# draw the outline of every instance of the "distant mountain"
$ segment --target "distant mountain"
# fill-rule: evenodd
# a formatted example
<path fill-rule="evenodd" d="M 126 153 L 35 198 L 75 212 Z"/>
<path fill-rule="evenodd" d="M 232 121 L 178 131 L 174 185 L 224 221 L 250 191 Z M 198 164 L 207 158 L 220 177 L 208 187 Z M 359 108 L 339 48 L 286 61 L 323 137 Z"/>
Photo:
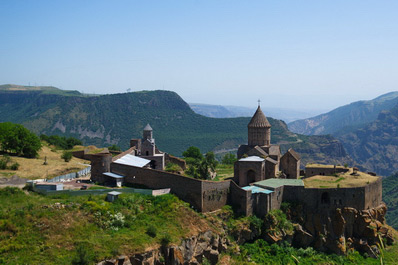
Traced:
<path fill-rule="evenodd" d="M 189 103 L 190 106 L 192 110 L 196 113 L 207 117 L 216 118 L 222 118 L 245 117 L 251 117 L 254 113 L 256 109 L 254 108 L 241 107 L 233 106 L 227 106 L 215 105 L 195 103 Z"/>
<path fill-rule="evenodd" d="M 365 168 L 372 171 L 385 176 L 398 172 L 398 103 L 395 107 L 388 111 L 382 111 L 380 113 L 375 121 L 369 123 L 361 128 L 351 131 L 343 131 L 336 134 L 338 139 L 342 142 L 348 153 L 361 165 Z"/>
<path fill-rule="evenodd" d="M 342 130 L 347 131 L 351 131 L 375 120 L 381 111 L 385 110 L 389 110 L 395 106 L 398 102 L 398 92 L 391 92 L 378 97 L 372 100 L 364 101 L 358 101 L 338 108 L 327 113 L 316 116 L 312 118 L 294 121 L 289 123 L 288 126 L 291 131 L 302 134 L 311 135 L 333 134 Z"/>
<path fill-rule="evenodd" d="M 218 118 L 248 117 L 250 117 L 255 113 L 256 107 L 251 108 L 238 106 L 226 106 L 205 104 L 195 103 L 189 103 L 192 110 L 199 114 L 207 117 Z M 269 116 L 288 122 L 313 116 L 321 112 L 318 110 L 307 110 L 309 111 L 291 109 L 277 108 L 271 108 L 262 106 L 263 111 Z"/>
<path fill-rule="evenodd" d="M 232 118 L 210 118 L 194 113 L 186 102 L 181 99 L 175 92 L 167 91 L 145 91 L 129 93 L 94 96 L 87 96 L 79 93 L 69 94 L 61 90 L 56 93 L 48 93 L 42 90 L 22 90 L 0 90 L 0 122 L 9 121 L 22 124 L 37 134 L 56 134 L 75 137 L 80 139 L 86 144 L 93 144 L 99 146 L 118 145 L 127 149 L 131 138 L 140 138 L 144 127 L 148 122 L 152 126 L 157 144 L 161 150 L 165 151 L 178 156 L 191 145 L 199 147 L 203 152 L 215 150 L 228 150 L 237 148 L 239 144 L 247 143 L 247 127 L 250 117 Z M 295 134 L 289 131 L 283 121 L 268 117 L 272 127 L 272 142 L 281 144 L 285 151 L 290 145 L 294 145 L 297 151 L 301 153 L 304 163 L 310 161 L 343 163 L 349 159 L 340 142 L 332 137 L 320 136 L 313 137 Z"/>

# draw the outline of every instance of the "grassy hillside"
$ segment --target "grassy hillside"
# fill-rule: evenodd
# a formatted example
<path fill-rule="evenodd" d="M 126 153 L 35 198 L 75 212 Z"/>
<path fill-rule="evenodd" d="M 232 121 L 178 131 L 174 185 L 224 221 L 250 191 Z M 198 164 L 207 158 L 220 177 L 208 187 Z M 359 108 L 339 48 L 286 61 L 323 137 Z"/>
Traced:
<path fill-rule="evenodd" d="M 48 146 L 46 143 L 42 142 L 43 145 L 41 150 L 39 152 L 39 158 L 24 158 L 22 157 L 10 156 L 12 163 L 16 162 L 20 165 L 18 170 L 12 170 L 8 169 L 4 170 L 0 170 L 0 178 L 5 177 L 10 177 L 14 175 L 18 175 L 20 177 L 30 179 L 51 178 L 57 176 L 73 172 L 76 172 L 85 168 L 89 165 L 90 162 L 85 160 L 73 157 L 70 162 L 65 162 L 61 157 L 63 150 L 57 150 L 53 148 Z M 47 160 L 47 165 L 44 165 L 45 157 Z M 4 156 L 0 155 L 0 159 Z"/>
<path fill-rule="evenodd" d="M 91 196 L 75 196 L 48 197 L 12 188 L 0 189 L 0 264 L 71 264 L 78 257 L 83 257 L 87 264 L 93 264 L 107 258 L 114 258 L 120 255 L 128 255 L 143 252 L 148 248 L 156 248 L 169 243 L 180 243 L 181 238 L 186 238 L 208 230 L 219 231 L 225 229 L 233 234 L 236 229 L 244 229 L 247 220 L 254 220 L 256 224 L 262 220 L 251 217 L 236 218 L 232 215 L 227 221 L 223 220 L 225 216 L 222 211 L 219 218 L 215 212 L 204 215 L 194 212 L 189 206 L 172 195 L 165 195 L 157 197 L 137 194 L 123 194 L 113 203 L 105 202 L 105 195 Z M 379 259 L 365 258 L 357 253 L 350 252 L 347 256 L 330 255 L 316 251 L 311 248 L 303 249 L 292 248 L 286 241 L 281 245 L 269 245 L 260 239 L 255 242 L 242 245 L 238 253 L 232 244 L 227 254 L 221 260 L 220 264 L 295 264 L 295 260 L 302 264 L 369 264 L 380 264 Z M 386 264 L 392 264 L 398 252 L 397 244 L 385 250 L 384 255 Z M 231 236 L 229 241 L 236 244 Z"/>
<path fill-rule="evenodd" d="M 137 252 L 143 252 L 147 246 L 158 246 L 162 243 L 175 242 L 179 243 L 180 238 L 189 236 L 209 228 L 206 222 L 200 218 L 199 214 L 190 209 L 187 204 L 179 200 L 174 195 L 166 195 L 158 197 L 147 196 L 136 194 L 122 194 L 115 203 L 109 203 L 105 201 L 105 196 L 45 197 L 32 193 L 26 193 L 18 189 L 0 189 L 0 264 L 70 264 L 80 254 L 84 253 L 90 264 L 100 261 L 106 258 L 116 257 L 121 254 L 127 255 Z"/>

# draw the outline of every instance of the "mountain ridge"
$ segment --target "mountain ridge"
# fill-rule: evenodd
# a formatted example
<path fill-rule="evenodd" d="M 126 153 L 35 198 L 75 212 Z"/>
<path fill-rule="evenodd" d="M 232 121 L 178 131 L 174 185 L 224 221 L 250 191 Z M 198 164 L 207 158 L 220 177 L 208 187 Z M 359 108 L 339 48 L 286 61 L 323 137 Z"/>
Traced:
<path fill-rule="evenodd" d="M 398 102 L 398 92 L 394 91 L 380 96 L 371 100 L 367 100 L 357 101 L 337 108 L 331 111 L 311 118 L 295 121 L 288 124 L 289 129 L 294 132 L 309 135 L 333 134 L 340 130 L 349 130 L 349 127 L 359 127 L 377 119 L 378 114 L 383 110 L 388 110 L 394 107 Z M 344 128 L 348 127 L 348 129 Z"/>
<path fill-rule="evenodd" d="M 79 95 L 70 95 L 66 96 L 61 93 L 46 93 L 42 91 L 0 91 L 0 122 L 7 121 L 20 123 L 37 134 L 57 134 L 79 138 L 86 144 L 101 146 L 116 144 L 126 149 L 131 138 L 140 138 L 144 127 L 148 122 L 152 126 L 157 144 L 161 150 L 178 156 L 190 146 L 198 146 L 202 152 L 235 148 L 247 142 L 247 125 L 251 117 L 231 118 L 210 118 L 194 113 L 187 103 L 175 92 L 170 91 L 156 90 L 95 96 L 87 97 Z M 272 143 L 281 144 L 282 150 L 290 144 L 296 144 L 297 150 L 303 156 L 303 161 L 316 161 L 328 163 L 337 160 L 340 164 L 347 160 L 347 156 L 337 151 L 343 147 L 335 138 L 319 137 L 316 141 L 310 137 L 296 134 L 289 131 L 286 124 L 282 121 L 268 117 L 272 127 Z M 327 153 L 321 147 L 336 146 L 336 143 L 340 147 L 329 149 L 333 153 Z M 314 153 L 312 147 L 320 147 L 320 153 Z"/>

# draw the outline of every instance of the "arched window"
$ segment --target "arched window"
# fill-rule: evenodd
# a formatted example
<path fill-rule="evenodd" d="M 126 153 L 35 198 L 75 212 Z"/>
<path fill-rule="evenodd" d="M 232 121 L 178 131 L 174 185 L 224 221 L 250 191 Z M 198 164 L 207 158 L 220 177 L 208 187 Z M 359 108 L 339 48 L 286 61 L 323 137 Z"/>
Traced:
<path fill-rule="evenodd" d="M 247 183 L 249 184 L 255 182 L 255 175 L 256 177 L 255 171 L 251 170 L 250 169 L 247 173 Z"/>
<path fill-rule="evenodd" d="M 330 197 L 328 192 L 323 192 L 321 196 L 321 203 L 324 204 L 330 204 Z"/>

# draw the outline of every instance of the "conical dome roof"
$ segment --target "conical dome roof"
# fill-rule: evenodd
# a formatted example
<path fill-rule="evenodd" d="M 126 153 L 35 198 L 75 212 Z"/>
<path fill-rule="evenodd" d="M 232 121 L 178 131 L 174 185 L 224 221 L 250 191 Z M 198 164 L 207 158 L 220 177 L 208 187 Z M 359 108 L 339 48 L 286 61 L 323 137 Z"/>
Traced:
<path fill-rule="evenodd" d="M 248 127 L 255 128 L 262 128 L 271 127 L 271 125 L 262 111 L 259 105 L 258 108 L 252 118 L 248 125 Z"/>
<path fill-rule="evenodd" d="M 151 126 L 150 126 L 148 123 L 144 129 L 144 131 L 152 131 L 153 130 Z"/>

